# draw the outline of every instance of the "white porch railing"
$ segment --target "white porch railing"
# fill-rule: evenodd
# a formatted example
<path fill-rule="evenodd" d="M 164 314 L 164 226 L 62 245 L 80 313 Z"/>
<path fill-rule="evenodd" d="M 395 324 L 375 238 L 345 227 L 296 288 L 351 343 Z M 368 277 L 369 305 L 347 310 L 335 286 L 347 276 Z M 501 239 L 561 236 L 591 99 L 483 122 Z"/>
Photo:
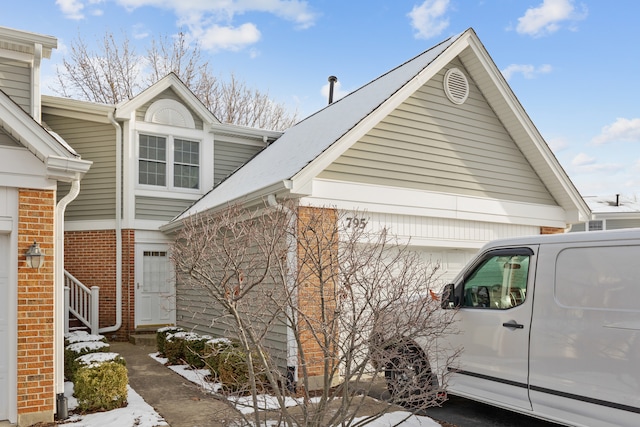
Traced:
<path fill-rule="evenodd" d="M 91 330 L 91 334 L 99 334 L 99 286 L 94 286 L 89 288 L 65 270 L 64 274 L 65 288 L 65 333 L 69 332 L 69 313 L 71 313 Z"/>

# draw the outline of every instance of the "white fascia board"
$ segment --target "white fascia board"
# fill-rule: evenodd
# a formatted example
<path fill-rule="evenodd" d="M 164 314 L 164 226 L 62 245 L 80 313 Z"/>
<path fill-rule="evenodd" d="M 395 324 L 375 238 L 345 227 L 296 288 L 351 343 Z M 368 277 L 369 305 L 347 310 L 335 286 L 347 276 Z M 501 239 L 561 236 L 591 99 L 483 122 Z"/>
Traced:
<path fill-rule="evenodd" d="M 303 188 L 308 188 L 309 182 L 314 178 L 381 121 L 391 113 L 401 104 L 424 85 L 444 67 L 461 53 L 469 44 L 470 33 L 467 31 L 456 40 L 420 72 L 409 81 L 370 114 L 354 126 L 308 165 L 290 179 L 293 183 L 292 191 L 296 193 L 304 193 Z"/>
<path fill-rule="evenodd" d="M 130 120 L 134 111 L 141 106 L 152 100 L 168 88 L 173 88 L 177 93 L 181 99 L 200 115 L 205 123 L 221 123 L 189 89 L 179 79 L 175 74 L 169 74 L 130 100 L 124 102 L 117 105 L 115 115 L 116 119 L 123 120 Z"/>
<path fill-rule="evenodd" d="M 4 27 L 0 27 L 0 40 L 13 45 L 19 50 L 19 47 L 33 49 L 36 44 L 42 45 L 43 51 L 43 57 L 50 58 L 52 50 L 57 48 L 57 38 L 50 36 Z"/>
<path fill-rule="evenodd" d="M 272 141 L 279 138 L 285 132 L 279 131 L 275 131 L 249 127 L 223 123 L 213 123 L 210 127 L 211 132 L 217 135 L 223 135 L 236 136 L 259 139 L 263 142 L 265 138 Z"/>
<path fill-rule="evenodd" d="M 351 183 L 316 179 L 313 186 L 313 196 L 301 198 L 301 204 L 313 206 L 330 206 L 346 210 L 364 210 L 375 212 L 404 215 L 434 217 L 487 222 L 566 228 L 566 213 L 562 207 L 521 202 L 500 200 L 443 193 L 366 184 Z"/>
<path fill-rule="evenodd" d="M 74 118 L 88 121 L 104 123 L 111 123 L 107 116 L 114 111 L 115 106 L 113 105 L 81 101 L 66 98 L 42 95 L 42 113 L 51 115 Z"/>
<path fill-rule="evenodd" d="M 65 219 L 65 231 L 84 231 L 107 230 L 115 230 L 115 219 L 107 220 L 77 220 L 77 221 Z"/>

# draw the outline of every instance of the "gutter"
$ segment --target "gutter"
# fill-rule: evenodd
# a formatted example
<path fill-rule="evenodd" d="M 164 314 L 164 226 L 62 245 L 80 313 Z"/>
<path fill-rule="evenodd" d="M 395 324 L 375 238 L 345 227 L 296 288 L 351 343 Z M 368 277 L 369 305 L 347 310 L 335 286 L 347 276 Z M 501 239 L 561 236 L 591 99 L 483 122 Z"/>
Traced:
<path fill-rule="evenodd" d="M 122 217 L 121 213 L 122 209 L 122 129 L 119 123 L 115 120 L 113 110 L 107 114 L 109 119 L 116 130 L 116 184 L 115 217 L 116 249 L 116 322 L 113 326 L 104 327 L 99 329 L 99 333 L 107 333 L 114 332 L 121 328 L 122 324 Z"/>
<path fill-rule="evenodd" d="M 80 178 L 78 177 L 71 182 L 71 187 L 69 193 L 57 203 L 55 213 L 55 241 L 54 288 L 54 312 L 63 314 L 65 309 L 64 300 L 64 216 L 67 205 L 76 199 L 80 191 Z M 65 316 L 56 315 L 54 318 L 54 352 L 55 358 L 54 381 L 55 393 L 57 398 L 56 403 L 64 393 L 64 320 Z M 59 412 L 63 408 L 58 408 Z"/>

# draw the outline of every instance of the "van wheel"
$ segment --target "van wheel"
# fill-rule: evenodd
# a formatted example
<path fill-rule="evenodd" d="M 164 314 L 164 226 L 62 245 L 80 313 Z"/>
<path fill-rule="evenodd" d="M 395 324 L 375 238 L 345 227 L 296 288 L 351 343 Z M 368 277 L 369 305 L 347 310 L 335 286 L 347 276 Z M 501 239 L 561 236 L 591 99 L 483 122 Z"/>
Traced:
<path fill-rule="evenodd" d="M 408 348 L 399 351 L 397 356 L 392 358 L 387 364 L 385 371 L 385 375 L 387 386 L 393 401 L 402 405 L 415 406 L 421 406 L 432 398 L 433 391 L 437 388 L 437 380 L 434 387 L 435 379 L 431 372 L 428 362 L 422 353 L 415 349 Z"/>

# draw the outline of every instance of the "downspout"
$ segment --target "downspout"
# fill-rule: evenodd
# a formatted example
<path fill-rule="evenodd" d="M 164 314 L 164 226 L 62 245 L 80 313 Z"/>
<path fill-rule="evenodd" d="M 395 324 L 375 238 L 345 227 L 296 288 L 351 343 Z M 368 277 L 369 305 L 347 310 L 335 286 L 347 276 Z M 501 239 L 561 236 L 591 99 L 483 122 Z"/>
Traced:
<path fill-rule="evenodd" d="M 122 213 L 121 215 L 122 207 L 122 129 L 119 123 L 115 120 L 113 112 L 109 112 L 108 117 L 110 121 L 116 130 L 116 165 L 115 220 L 116 246 L 116 321 L 115 325 L 102 328 L 99 329 L 100 333 L 105 333 L 114 332 L 121 328 L 122 324 Z"/>
<path fill-rule="evenodd" d="M 295 391 L 298 378 L 299 349 L 294 330 L 294 325 L 287 326 L 287 388 L 291 391 Z M 287 243 L 288 250 L 287 257 L 287 263 L 290 269 L 287 279 L 287 284 L 289 291 L 295 290 L 295 272 L 297 269 L 297 257 L 296 252 L 297 240 L 295 234 L 290 234 Z M 274 194 L 271 194 L 266 198 L 269 205 L 290 214 L 290 222 L 289 226 L 291 230 L 296 230 L 296 214 L 288 207 L 278 203 Z M 287 315 L 296 322 L 295 314 L 289 305 L 287 308 Z M 297 294 L 291 293 L 292 305 L 297 305 Z"/>
<path fill-rule="evenodd" d="M 55 246 L 54 283 L 55 313 L 59 313 L 64 314 L 64 291 L 63 287 L 64 281 L 64 216 L 67 205 L 76 199 L 80 191 L 80 178 L 72 180 L 69 193 L 57 203 L 55 214 Z M 64 316 L 56 315 L 54 318 L 54 348 L 55 359 L 54 380 L 56 397 L 58 418 L 66 412 L 66 408 L 62 407 L 60 403 L 64 394 Z"/>

